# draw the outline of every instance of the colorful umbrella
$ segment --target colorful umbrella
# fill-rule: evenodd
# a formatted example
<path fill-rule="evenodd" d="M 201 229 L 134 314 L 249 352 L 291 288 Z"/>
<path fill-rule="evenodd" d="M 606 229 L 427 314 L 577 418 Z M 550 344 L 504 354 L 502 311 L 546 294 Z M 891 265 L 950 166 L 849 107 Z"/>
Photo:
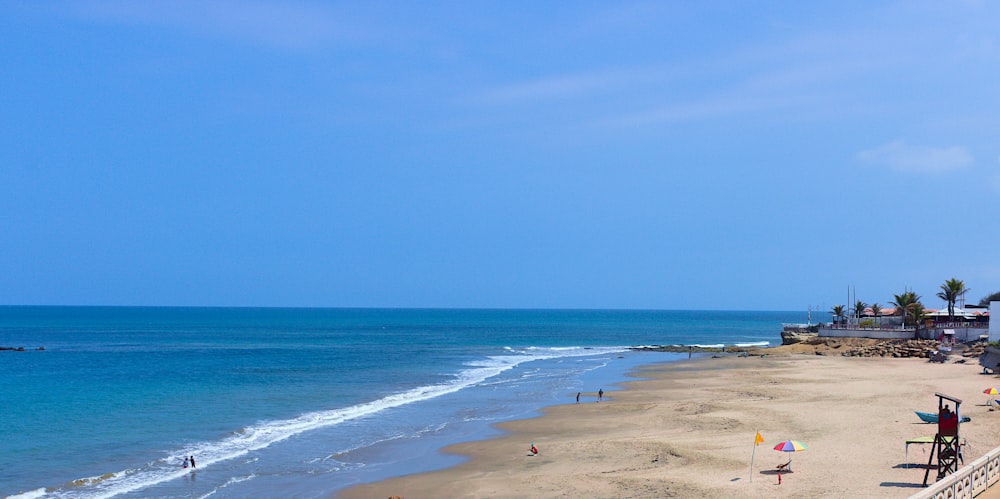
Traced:
<path fill-rule="evenodd" d="M 787 452 L 792 452 L 803 451 L 807 449 L 806 445 L 798 441 L 792 440 L 789 440 L 782 442 L 775 446 L 774 450 L 778 451 Z"/>
<path fill-rule="evenodd" d="M 992 396 L 1000 394 L 1000 390 L 996 388 L 992 387 L 987 389 L 982 392 L 987 395 L 987 400 L 986 405 L 989 406 L 991 411 L 993 410 L 993 405 L 994 401 Z"/>

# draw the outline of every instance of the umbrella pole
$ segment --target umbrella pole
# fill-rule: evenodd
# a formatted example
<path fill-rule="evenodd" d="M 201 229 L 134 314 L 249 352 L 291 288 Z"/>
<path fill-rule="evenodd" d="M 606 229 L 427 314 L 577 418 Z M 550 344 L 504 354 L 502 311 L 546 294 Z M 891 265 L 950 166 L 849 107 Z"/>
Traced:
<path fill-rule="evenodd" d="M 750 466 L 750 472 L 749 481 L 752 482 L 753 470 L 753 463 L 755 455 L 755 451 L 757 447 L 757 442 L 755 441 L 752 453 L 751 461 Z"/>

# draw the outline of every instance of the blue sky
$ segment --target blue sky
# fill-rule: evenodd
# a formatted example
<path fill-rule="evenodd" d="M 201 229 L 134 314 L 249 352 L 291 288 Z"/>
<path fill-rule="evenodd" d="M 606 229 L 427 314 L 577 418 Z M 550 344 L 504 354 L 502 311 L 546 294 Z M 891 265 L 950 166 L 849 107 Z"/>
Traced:
<path fill-rule="evenodd" d="M 938 286 L 952 276 L 966 281 L 971 302 L 1000 289 L 998 210 L 1000 197 L 1000 7 L 991 2 L 512 2 L 100 1 L 0 2 L 0 304 L 606 308 L 800 310 L 845 302 L 849 285 L 863 301 L 885 303 L 909 286 L 936 309 Z"/>

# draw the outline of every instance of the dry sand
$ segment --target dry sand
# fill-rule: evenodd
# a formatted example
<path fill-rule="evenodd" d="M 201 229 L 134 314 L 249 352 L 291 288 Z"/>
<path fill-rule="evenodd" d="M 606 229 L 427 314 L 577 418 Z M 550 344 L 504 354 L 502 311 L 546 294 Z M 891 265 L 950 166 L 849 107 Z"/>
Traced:
<path fill-rule="evenodd" d="M 402 497 L 406 499 L 430 498 L 683 497 L 906 497 L 920 490 L 931 446 L 910 445 L 910 469 L 904 466 L 905 439 L 934 434 L 937 426 L 921 423 L 913 411 L 936 412 L 938 391 L 963 400 L 961 412 L 973 420 L 960 428 L 969 445 L 964 452 L 967 463 L 1000 445 L 1000 411 L 990 411 L 983 390 L 1000 382 L 995 376 L 982 374 L 974 359 L 966 363 L 931 364 L 922 359 L 849 358 L 781 347 L 764 358 L 711 358 L 648 366 L 636 374 L 648 379 L 626 383 L 623 390 L 606 394 L 606 401 L 553 406 L 542 417 L 500 424 L 509 434 L 498 439 L 457 444 L 445 451 L 470 456 L 470 461 L 452 468 L 355 487 L 339 494 L 343 499 Z M 808 451 L 790 454 L 773 451 L 773 446 L 788 438 L 807 443 Z M 793 455 L 793 473 L 783 474 L 781 486 L 774 468 L 785 460 Z M 757 447 L 752 471 L 750 465 L 754 436 L 759 430 L 766 441 Z M 529 458 L 528 443 L 535 442 L 541 454 Z M 936 478 L 936 470 L 930 470 L 930 482 Z"/>

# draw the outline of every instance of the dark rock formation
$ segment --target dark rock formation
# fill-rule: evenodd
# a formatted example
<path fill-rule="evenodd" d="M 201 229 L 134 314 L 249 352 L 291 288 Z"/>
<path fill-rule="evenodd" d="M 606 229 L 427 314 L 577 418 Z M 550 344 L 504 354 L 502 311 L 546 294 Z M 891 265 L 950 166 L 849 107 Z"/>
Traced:
<path fill-rule="evenodd" d="M 806 342 L 807 343 L 811 340 L 818 337 L 818 333 L 813 333 L 803 330 L 785 330 L 781 332 L 782 345 L 787 345 Z"/>

